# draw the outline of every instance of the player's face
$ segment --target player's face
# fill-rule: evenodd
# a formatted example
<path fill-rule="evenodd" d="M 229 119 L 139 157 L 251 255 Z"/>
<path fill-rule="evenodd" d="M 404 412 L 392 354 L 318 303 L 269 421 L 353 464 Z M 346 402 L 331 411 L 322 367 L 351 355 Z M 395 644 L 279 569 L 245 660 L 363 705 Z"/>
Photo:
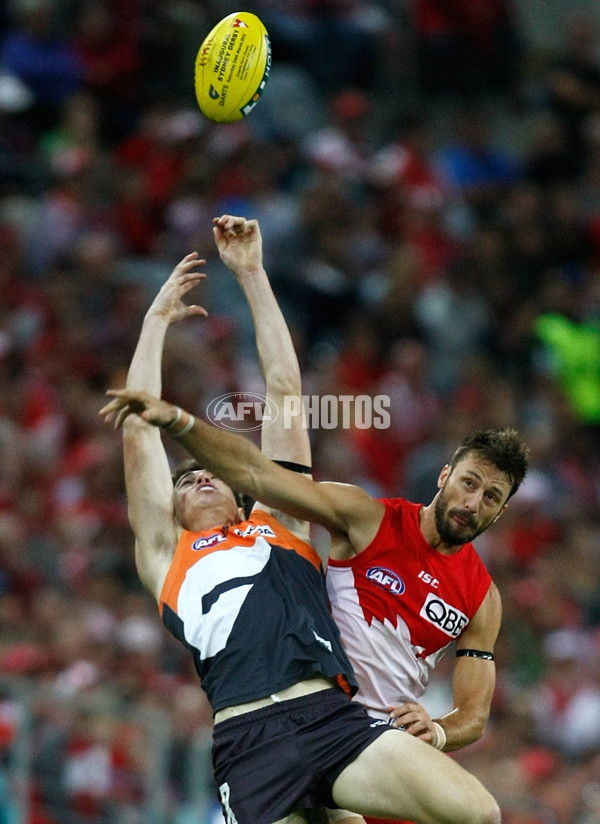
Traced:
<path fill-rule="evenodd" d="M 234 494 L 230 487 L 208 470 L 201 469 L 187 472 L 178 479 L 174 487 L 173 495 L 175 514 L 181 524 L 189 523 L 190 516 L 199 510 L 214 510 L 224 522 L 236 516 L 238 507 Z"/>
<path fill-rule="evenodd" d="M 464 457 L 450 473 L 449 467 L 445 467 L 440 476 L 439 483 L 441 487 L 435 506 L 435 516 L 436 528 L 443 542 L 452 546 L 461 545 L 472 540 L 490 526 L 503 510 L 510 492 L 511 484 L 508 475 L 489 462 L 471 454 Z"/>

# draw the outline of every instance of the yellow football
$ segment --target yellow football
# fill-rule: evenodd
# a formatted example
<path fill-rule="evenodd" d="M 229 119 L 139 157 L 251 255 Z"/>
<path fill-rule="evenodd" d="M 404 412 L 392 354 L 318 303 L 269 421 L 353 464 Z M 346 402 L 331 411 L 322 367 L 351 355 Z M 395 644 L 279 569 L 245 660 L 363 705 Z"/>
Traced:
<path fill-rule="evenodd" d="M 195 93 L 198 104 L 202 112 L 209 120 L 221 123 L 229 123 L 239 120 L 249 114 L 256 105 L 268 80 L 271 64 L 271 48 L 268 34 L 261 20 L 253 13 L 241 11 L 226 16 L 211 30 L 200 47 L 195 61 Z"/>

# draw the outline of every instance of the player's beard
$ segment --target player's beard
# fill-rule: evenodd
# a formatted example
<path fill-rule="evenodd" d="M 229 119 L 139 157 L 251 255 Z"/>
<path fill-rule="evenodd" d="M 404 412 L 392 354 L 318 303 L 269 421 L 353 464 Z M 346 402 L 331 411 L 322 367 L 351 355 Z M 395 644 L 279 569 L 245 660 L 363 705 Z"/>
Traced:
<path fill-rule="evenodd" d="M 460 546 L 472 540 L 483 531 L 479 526 L 475 516 L 467 510 L 461 509 L 457 507 L 450 509 L 443 488 L 436 502 L 434 511 L 436 527 L 439 535 L 443 542 L 451 546 Z M 449 520 L 452 514 L 469 521 L 463 526 Z"/>

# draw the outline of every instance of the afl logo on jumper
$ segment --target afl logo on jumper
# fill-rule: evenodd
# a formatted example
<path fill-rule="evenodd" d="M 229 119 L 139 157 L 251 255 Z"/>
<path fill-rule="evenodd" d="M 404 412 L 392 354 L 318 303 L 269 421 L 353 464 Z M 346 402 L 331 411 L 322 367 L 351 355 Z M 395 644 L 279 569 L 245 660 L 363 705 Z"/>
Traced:
<path fill-rule="evenodd" d="M 446 634 L 453 638 L 457 638 L 462 632 L 469 621 L 468 617 L 459 610 L 443 601 L 441 598 L 433 593 L 429 593 L 420 611 L 420 615 Z"/>
<path fill-rule="evenodd" d="M 212 535 L 204 538 L 200 538 L 194 541 L 192 545 L 192 550 L 200 550 L 214 546 L 226 540 L 226 537 L 221 533 L 216 533 Z"/>
<path fill-rule="evenodd" d="M 367 570 L 366 576 L 368 580 L 373 582 L 384 589 L 394 594 L 398 595 L 403 593 L 405 589 L 405 585 L 403 579 L 395 572 L 389 569 L 381 567 L 372 567 Z"/>

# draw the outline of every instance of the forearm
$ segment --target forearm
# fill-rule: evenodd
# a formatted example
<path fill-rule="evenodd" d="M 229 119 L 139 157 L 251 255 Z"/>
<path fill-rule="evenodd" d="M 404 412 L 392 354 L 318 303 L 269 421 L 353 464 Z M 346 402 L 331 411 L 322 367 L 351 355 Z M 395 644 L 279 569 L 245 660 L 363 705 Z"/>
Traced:
<path fill-rule="evenodd" d="M 232 488 L 256 497 L 258 486 L 257 476 L 271 463 L 249 439 L 241 435 L 232 433 L 197 418 L 184 410 L 171 406 L 171 413 L 174 417 L 174 422 L 163 428 L 164 432 L 178 441 L 197 462 L 214 474 Z"/>
<path fill-rule="evenodd" d="M 489 716 L 495 685 L 495 666 L 493 660 L 465 657 L 457 657 L 453 678 L 453 689 L 454 709 L 436 721 L 440 723 L 447 735 L 447 743 L 444 749 L 449 751 L 461 748 L 479 739 L 484 733 Z M 493 648 L 493 643 L 488 640 L 484 643 L 487 649 Z"/>
<path fill-rule="evenodd" d="M 126 419 L 123 426 L 124 466 L 126 486 L 130 508 L 130 521 L 136 535 L 140 533 L 148 519 L 148 512 L 157 508 L 157 500 L 165 507 L 170 506 L 172 491 L 170 469 L 165 451 L 162 447 L 160 429 L 150 426 L 137 416 L 131 416 Z M 168 323 L 164 317 L 156 313 L 148 312 L 144 319 L 136 348 L 128 371 L 126 389 L 150 391 L 160 397 L 162 386 L 161 372 L 163 347 Z"/>
<path fill-rule="evenodd" d="M 478 740 L 484 734 L 488 718 L 488 713 L 481 710 L 464 710 L 458 708 L 439 718 L 434 719 L 435 723 L 441 726 L 446 737 L 446 742 L 442 749 L 447 752 L 458 750 Z"/>
<path fill-rule="evenodd" d="M 277 418 L 261 429 L 261 447 L 264 454 L 276 460 L 287 460 L 306 466 L 311 466 L 311 451 L 309 438 L 300 409 L 301 401 L 301 374 L 292 339 L 285 319 L 274 295 L 266 273 L 262 267 L 237 275 L 253 317 L 259 360 L 269 402 L 274 403 L 279 412 Z M 285 415 L 287 403 L 293 403 L 294 414 Z"/>
<path fill-rule="evenodd" d="M 130 519 L 135 530 L 137 525 L 131 515 L 147 512 L 147 500 L 153 495 L 158 499 L 170 500 L 172 489 L 169 464 L 161 442 L 160 430 L 148 425 L 140 418 L 133 416 L 126 418 L 123 427 L 124 463 L 126 486 L 130 503 L 135 500 L 135 506 L 130 510 Z M 160 397 L 162 390 L 162 354 L 168 322 L 160 315 L 149 312 L 144 319 L 137 345 L 127 374 L 126 389 L 148 391 Z M 141 519 L 145 519 L 146 515 L 142 514 Z"/>
<path fill-rule="evenodd" d="M 270 397 L 301 394 L 301 380 L 299 364 L 287 324 L 273 292 L 265 270 L 261 267 L 237 276 L 252 315 L 255 331 L 259 362 L 268 393 Z"/>
<path fill-rule="evenodd" d="M 128 389 L 145 390 L 159 398 L 162 392 L 162 357 L 166 332 L 169 324 L 165 318 L 157 314 L 147 314 L 143 322 L 142 329 L 128 372 L 126 385 Z"/>
<path fill-rule="evenodd" d="M 315 521 L 331 531 L 354 534 L 356 545 L 368 545 L 379 527 L 384 509 L 383 504 L 358 487 L 345 484 L 317 484 L 306 475 L 283 468 L 270 460 L 248 439 L 197 419 L 189 413 L 145 392 L 127 389 L 113 389 L 106 392 L 111 399 L 100 411 L 106 422 L 119 427 L 132 415 L 136 415 L 178 441 L 199 463 L 233 488 L 246 493 L 274 508 L 288 512 L 293 517 Z"/>
<path fill-rule="evenodd" d="M 162 444 L 160 430 L 146 423 L 138 416 L 129 416 L 123 423 L 124 474 L 127 493 L 129 522 L 135 535 L 135 563 L 140 579 L 158 600 L 160 591 L 177 537 L 172 506 L 173 489 L 169 462 Z M 165 319 L 153 314 L 146 314 L 127 376 L 127 388 L 137 390 L 148 388 L 160 395 L 161 391 L 161 361 L 167 323 Z"/>
<path fill-rule="evenodd" d="M 220 257 L 234 275 L 243 290 L 253 318 L 262 373 L 271 392 L 283 394 L 299 394 L 301 390 L 298 363 L 288 328 L 276 300 L 263 265 L 262 238 L 258 221 L 231 215 L 224 215 L 214 219 L 213 233 Z"/>

